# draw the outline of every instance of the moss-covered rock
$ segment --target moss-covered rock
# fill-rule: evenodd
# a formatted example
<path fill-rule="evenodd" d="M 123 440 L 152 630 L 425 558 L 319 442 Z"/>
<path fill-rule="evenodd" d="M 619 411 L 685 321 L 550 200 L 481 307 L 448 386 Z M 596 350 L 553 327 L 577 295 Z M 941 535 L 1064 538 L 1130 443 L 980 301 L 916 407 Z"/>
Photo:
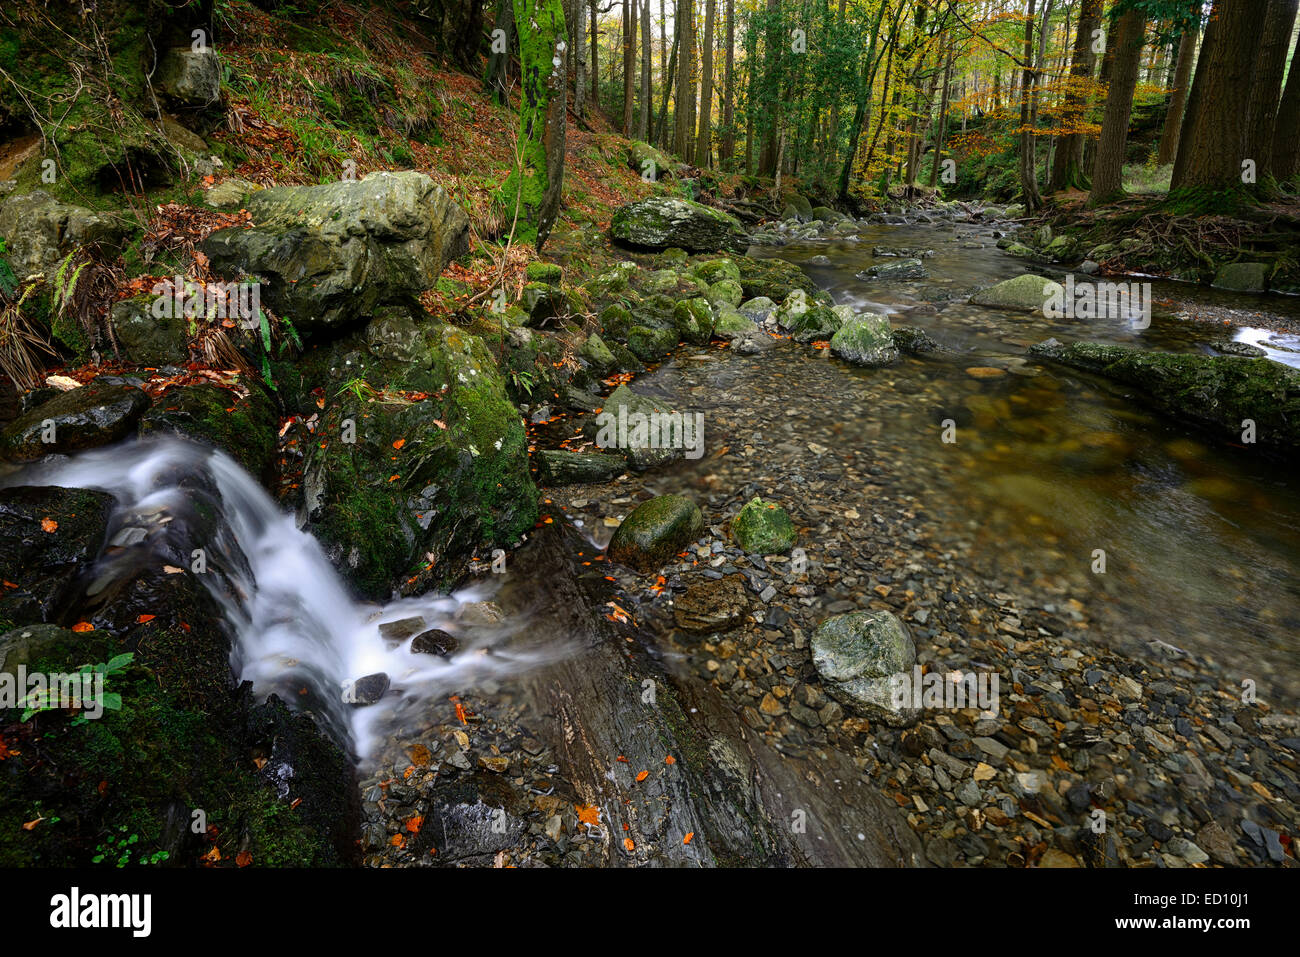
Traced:
<path fill-rule="evenodd" d="M 1270 270 L 1268 264 L 1253 262 L 1239 262 L 1228 264 L 1220 268 L 1215 276 L 1213 285 L 1218 288 L 1242 292 L 1262 292 L 1267 289 Z"/>
<path fill-rule="evenodd" d="M 817 288 L 810 278 L 795 264 L 779 259 L 756 259 L 749 257 L 734 257 L 734 261 L 739 269 L 743 293 L 746 299 L 765 297 L 781 303 L 795 289 L 803 290 L 810 298 L 816 298 Z"/>
<path fill-rule="evenodd" d="M 183 316 L 154 316 L 155 296 L 143 295 L 119 301 L 110 308 L 110 320 L 117 342 L 125 356 L 140 365 L 152 367 L 184 363 L 189 359 L 190 321 Z"/>
<path fill-rule="evenodd" d="M 216 447 L 230 455 L 249 473 L 261 479 L 268 478 L 276 446 L 277 417 L 273 406 L 258 386 L 253 386 L 248 397 L 241 399 L 224 389 L 207 383 L 170 389 L 160 397 L 140 420 L 140 435 L 178 434 Z"/>
<path fill-rule="evenodd" d="M 610 233 L 615 242 L 631 248 L 660 249 L 675 246 L 694 252 L 710 252 L 743 248 L 745 235 L 740 223 L 730 215 L 690 201 L 663 196 L 655 196 L 623 206 L 616 210 L 611 220 Z"/>
<path fill-rule="evenodd" d="M 97 380 L 90 384 L 65 392 L 18 417 L 0 433 L 0 457 L 15 461 L 32 461 L 49 454 L 63 454 L 112 443 L 135 431 L 138 422 L 151 402 L 140 388 Z"/>
<path fill-rule="evenodd" d="M 661 359 L 674 349 L 679 341 L 677 329 L 664 327 L 639 325 L 631 328 L 627 336 L 628 349 L 639 359 L 645 362 L 655 362 Z"/>
<path fill-rule="evenodd" d="M 739 282 L 741 278 L 741 271 L 734 260 L 727 258 L 709 260 L 698 264 L 692 268 L 691 274 L 708 285 L 712 285 L 723 280 L 732 280 Z"/>
<path fill-rule="evenodd" d="M 742 287 L 738 281 L 731 279 L 723 279 L 709 286 L 704 296 L 708 301 L 716 306 L 720 305 L 739 306 L 743 297 Z"/>
<path fill-rule="evenodd" d="M 712 337 L 714 325 L 714 315 L 709 300 L 697 297 L 679 302 L 675 305 L 672 316 L 673 323 L 682 340 L 695 345 L 706 345 Z"/>
<path fill-rule="evenodd" d="M 1042 310 L 1055 283 L 1049 279 L 1031 274 L 1022 275 L 1005 281 L 979 291 L 972 296 L 970 301 L 974 304 L 991 308 L 1029 312 Z"/>
<path fill-rule="evenodd" d="M 916 659 L 916 649 L 905 626 L 891 612 L 871 610 L 835 616 L 824 621 L 816 631 L 811 642 L 812 660 L 828 692 L 852 710 L 894 726 L 904 726 L 915 720 L 915 710 L 895 705 L 891 676 L 909 673 Z"/>
<path fill-rule="evenodd" d="M 536 489 L 529 474 L 526 433 L 518 412 L 511 404 L 491 352 L 481 339 L 451 325 L 420 330 L 416 355 L 403 361 L 388 358 L 351 340 L 340 344 L 326 357 L 327 369 L 316 369 L 328 401 L 304 468 L 304 517 L 331 557 L 362 594 L 378 598 L 398 589 L 404 593 L 455 580 L 463 572 L 459 562 L 481 543 L 510 544 L 534 523 L 537 511 Z"/>
<path fill-rule="evenodd" d="M 787 552 L 794 546 L 797 536 L 789 514 L 780 506 L 755 496 L 744 506 L 731 522 L 731 532 L 735 541 L 745 552 L 756 554 L 781 554 Z"/>
<path fill-rule="evenodd" d="M 697 505 L 687 497 L 679 495 L 665 495 L 643 502 L 626 517 L 612 537 L 608 550 L 609 558 L 647 573 L 657 570 L 690 544 L 703 530 L 703 517 Z"/>
<path fill-rule="evenodd" d="M 898 350 L 894 343 L 888 318 L 870 313 L 861 313 L 843 324 L 830 340 L 830 347 L 833 354 L 853 364 L 873 367 L 886 365 L 898 360 Z"/>
<path fill-rule="evenodd" d="M 1251 441 L 1290 458 L 1300 454 L 1300 372 L 1265 358 L 1162 353 L 1112 345 L 1083 342 L 1063 345 L 1053 339 L 1030 348 L 1031 355 L 1065 364 L 1143 390 L 1161 411 L 1182 420 L 1210 426 L 1223 438 L 1236 444 Z"/>
<path fill-rule="evenodd" d="M 530 281 L 551 285 L 558 285 L 561 281 L 563 271 L 560 265 L 538 261 L 533 261 L 528 263 L 525 269 L 526 278 Z"/>

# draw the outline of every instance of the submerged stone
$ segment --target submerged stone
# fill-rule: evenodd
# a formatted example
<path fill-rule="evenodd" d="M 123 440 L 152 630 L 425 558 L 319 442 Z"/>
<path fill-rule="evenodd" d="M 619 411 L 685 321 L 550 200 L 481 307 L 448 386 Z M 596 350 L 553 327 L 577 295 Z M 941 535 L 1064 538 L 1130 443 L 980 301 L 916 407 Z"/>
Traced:
<path fill-rule="evenodd" d="M 915 647 L 905 625 L 890 612 L 870 610 L 835 616 L 824 621 L 812 638 L 811 647 L 813 663 L 831 695 L 853 710 L 896 727 L 907 725 L 915 719 L 915 709 L 895 706 L 891 676 L 908 673 L 916 659 Z"/>
<path fill-rule="evenodd" d="M 896 361 L 899 356 L 888 321 L 885 317 L 869 313 L 861 313 L 843 324 L 830 340 L 830 348 L 834 355 L 854 364 L 868 366 L 882 366 Z"/>
<path fill-rule="evenodd" d="M 774 503 L 766 502 L 756 496 L 745 505 L 733 520 L 731 526 L 732 534 L 738 545 L 747 553 L 766 554 L 779 554 L 787 552 L 794 546 L 797 536 L 789 515 L 784 509 Z"/>

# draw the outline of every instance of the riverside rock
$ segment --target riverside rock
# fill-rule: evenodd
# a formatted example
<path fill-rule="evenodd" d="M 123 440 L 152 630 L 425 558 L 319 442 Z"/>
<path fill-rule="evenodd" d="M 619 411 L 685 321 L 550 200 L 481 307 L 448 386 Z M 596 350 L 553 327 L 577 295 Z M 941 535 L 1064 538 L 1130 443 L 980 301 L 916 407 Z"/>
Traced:
<path fill-rule="evenodd" d="M 830 694 L 855 711 L 897 727 L 905 726 L 916 719 L 915 709 L 894 707 L 890 676 L 910 671 L 916 659 L 916 650 L 905 625 L 889 612 L 870 610 L 839 615 L 825 620 L 814 634 L 811 645 L 813 664 Z"/>
<path fill-rule="evenodd" d="M 611 560 L 626 564 L 643 572 L 651 572 L 660 568 L 698 536 L 703 528 L 703 519 L 699 507 L 689 498 L 679 495 L 666 495 L 651 499 L 638 506 L 626 517 L 615 532 L 608 547 L 608 554 Z"/>

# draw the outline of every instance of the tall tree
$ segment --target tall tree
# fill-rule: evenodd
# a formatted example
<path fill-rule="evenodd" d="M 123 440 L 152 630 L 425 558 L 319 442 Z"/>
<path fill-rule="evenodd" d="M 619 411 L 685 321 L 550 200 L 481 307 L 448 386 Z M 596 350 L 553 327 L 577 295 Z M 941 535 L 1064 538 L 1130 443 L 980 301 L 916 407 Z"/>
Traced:
<path fill-rule="evenodd" d="M 534 241 L 537 249 L 541 249 L 550 233 L 559 209 L 563 186 L 567 106 L 566 87 L 566 53 L 568 45 L 562 0 L 513 0 L 516 24 L 528 24 L 530 28 L 518 30 L 522 85 L 519 115 L 520 125 L 518 144 L 519 162 L 501 188 L 499 197 L 510 214 L 518 219 L 517 236 Z"/>
<path fill-rule="evenodd" d="M 1110 85 L 1108 92 L 1088 202 L 1092 207 L 1113 199 L 1123 192 L 1123 169 L 1134 94 L 1138 78 L 1145 35 L 1146 18 L 1141 8 L 1132 7 L 1121 14 Z"/>
<path fill-rule="evenodd" d="M 1275 124 L 1270 164 L 1274 177 L 1280 181 L 1291 181 L 1300 176 L 1300 33 L 1297 37 L 1285 88 Z"/>
<path fill-rule="evenodd" d="M 576 40 L 573 47 L 575 65 L 574 76 L 574 114 L 579 118 L 584 117 L 586 77 L 586 49 L 583 39 L 585 35 L 585 7 L 584 0 L 573 0 L 571 12 L 572 18 L 572 33 Z"/>
<path fill-rule="evenodd" d="M 734 107 L 735 101 L 734 78 L 735 54 L 735 19 L 734 0 L 726 0 L 725 15 L 726 22 L 725 29 L 726 36 L 725 47 L 723 118 L 723 132 L 719 150 L 720 165 L 730 162 L 734 154 L 736 137 Z"/>
<path fill-rule="evenodd" d="M 1044 204 L 1038 185 L 1035 136 L 1036 116 L 1036 96 L 1037 72 L 1035 68 L 1034 32 L 1035 16 L 1035 0 L 1028 0 L 1023 51 L 1023 67 L 1021 87 L 1021 102 L 1019 164 L 1019 176 L 1023 202 L 1028 212 L 1035 212 Z M 1045 31 L 1052 0 L 1047 0 L 1042 30 Z"/>
<path fill-rule="evenodd" d="M 1215 0 L 1189 98 L 1171 183 L 1171 191 L 1198 188 L 1236 191 L 1241 185 L 1242 160 L 1246 158 L 1247 110 L 1243 108 L 1243 96 L 1250 88 L 1269 0 Z"/>
<path fill-rule="evenodd" d="M 1181 37 L 1172 83 L 1173 89 L 1158 149 L 1157 165 L 1164 166 L 1174 162 L 1178 151 L 1179 140 L 1192 74 L 1192 67 L 1200 34 L 1201 0 L 1195 0 L 1192 21 L 1186 26 Z"/>
<path fill-rule="evenodd" d="M 590 16 L 590 45 L 591 55 L 590 59 L 591 77 L 591 106 L 593 110 L 598 110 L 600 106 L 599 85 L 599 66 L 598 51 L 599 23 L 598 4 L 597 0 L 590 0 L 589 12 Z M 577 38 L 577 42 L 583 42 L 580 34 Z"/>
<path fill-rule="evenodd" d="M 494 35 L 496 30 L 501 30 L 499 43 L 494 39 L 485 73 L 485 81 L 497 102 L 505 104 L 509 85 L 509 72 L 514 44 L 514 32 L 515 24 L 512 0 L 498 0 L 494 22 Z"/>
<path fill-rule="evenodd" d="M 1083 167 L 1084 146 L 1086 138 L 1080 130 L 1089 99 L 1088 90 L 1096 64 L 1093 34 L 1099 28 L 1102 10 L 1102 0 L 1083 0 L 1073 47 L 1070 73 L 1067 83 L 1060 121 L 1066 130 L 1057 146 L 1048 187 L 1049 193 L 1067 189 L 1086 189 L 1088 184 Z"/>
<path fill-rule="evenodd" d="M 1264 183 L 1272 178 L 1272 149 L 1274 129 L 1283 82 L 1291 34 L 1300 0 L 1269 0 L 1261 42 L 1255 62 L 1254 76 L 1249 87 L 1249 101 L 1244 158 L 1254 160 L 1258 182 Z"/>
<path fill-rule="evenodd" d="M 690 78 L 693 67 L 692 41 L 691 36 L 693 20 L 692 0 L 679 0 L 675 14 L 678 65 L 674 109 L 674 151 L 683 159 L 689 161 L 690 150 L 693 145 L 694 128 L 691 119 L 694 109 L 688 109 L 688 101 L 694 96 Z"/>
<path fill-rule="evenodd" d="M 704 168 L 709 165 L 712 127 L 713 71 L 713 51 L 716 1 L 712 0 L 705 0 L 705 31 L 701 49 L 701 70 L 700 103 L 698 125 L 698 135 L 695 150 L 695 163 Z"/>
<path fill-rule="evenodd" d="M 623 0 L 623 32 L 622 36 L 623 70 L 623 104 L 621 129 L 623 137 L 630 137 L 632 132 L 633 101 L 634 95 L 636 8 L 634 0 Z"/>
<path fill-rule="evenodd" d="M 648 142 L 652 102 L 652 23 L 650 13 L 650 0 L 642 0 L 641 17 L 641 84 L 640 107 L 637 130 L 637 138 Z"/>

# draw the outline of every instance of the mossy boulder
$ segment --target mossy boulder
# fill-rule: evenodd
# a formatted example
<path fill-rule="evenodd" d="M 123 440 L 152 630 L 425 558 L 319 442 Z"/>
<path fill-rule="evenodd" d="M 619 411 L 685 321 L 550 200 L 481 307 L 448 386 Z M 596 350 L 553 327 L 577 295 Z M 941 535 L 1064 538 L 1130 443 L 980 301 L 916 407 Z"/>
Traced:
<path fill-rule="evenodd" d="M 899 354 L 891 333 L 891 328 L 887 318 L 872 313 L 860 313 L 844 323 L 830 340 L 830 347 L 833 354 L 853 364 L 872 367 L 890 364 L 898 359 Z"/>
<path fill-rule="evenodd" d="M 739 282 L 741 278 L 740 269 L 732 259 L 723 258 L 710 260 L 698 264 L 691 269 L 691 274 L 707 285 L 711 285 L 723 280 L 732 280 Z"/>
<path fill-rule="evenodd" d="M 648 431 L 641 435 L 635 427 L 638 419 L 648 422 L 652 416 L 659 416 L 661 421 L 682 421 L 684 417 L 656 399 L 632 391 L 626 384 L 621 384 L 605 399 L 599 414 L 588 419 L 583 426 L 583 436 L 595 441 L 599 448 L 616 452 L 624 456 L 630 468 L 640 471 L 683 457 L 685 448 L 671 442 L 655 441 Z M 624 423 L 624 434 L 620 434 L 619 424 Z"/>
<path fill-rule="evenodd" d="M 258 385 L 254 385 L 246 398 L 240 398 L 225 389 L 207 383 L 170 389 L 153 404 L 140 421 L 141 436 L 176 434 L 214 446 L 231 456 L 249 473 L 261 479 L 268 479 L 276 445 L 277 416 L 274 408 Z"/>
<path fill-rule="evenodd" d="M 1264 292 L 1268 287 L 1270 268 L 1266 263 L 1240 262 L 1225 265 L 1219 269 L 1215 276 L 1213 285 L 1218 288 L 1241 292 Z"/>
<path fill-rule="evenodd" d="M 703 530 L 703 518 L 699 508 L 691 499 L 680 495 L 666 495 L 654 498 L 640 504 L 623 521 L 612 537 L 607 552 L 610 559 L 647 573 L 656 571 L 689 545 Z"/>
<path fill-rule="evenodd" d="M 795 341 L 801 343 L 808 343 L 819 340 L 829 340 L 843 325 L 845 321 L 853 316 L 852 310 L 847 306 L 829 307 L 819 304 L 815 304 L 801 312 L 789 313 L 785 327 Z"/>
<path fill-rule="evenodd" d="M 525 276 L 529 281 L 542 283 L 550 285 L 559 285 L 564 271 L 559 265 L 537 261 L 531 261 L 525 268 Z"/>
<path fill-rule="evenodd" d="M 537 512 L 536 490 L 529 473 L 526 433 L 521 417 L 509 400 L 490 348 L 482 340 L 452 325 L 421 328 L 416 341 L 422 344 L 411 358 L 394 359 L 355 339 L 342 342 L 308 367 L 328 400 L 304 466 L 302 515 L 333 561 L 364 595 L 383 598 L 396 590 L 407 593 L 456 580 L 463 570 L 459 562 L 482 544 L 509 545 L 534 523 Z"/>
<path fill-rule="evenodd" d="M 759 296 L 744 301 L 737 307 L 740 314 L 756 323 L 764 323 L 779 310 L 777 303 L 765 296 Z"/>
<path fill-rule="evenodd" d="M 745 552 L 753 554 L 782 554 L 788 552 L 795 544 L 797 536 L 789 514 L 776 503 L 766 502 L 756 496 L 745 505 L 732 521 L 731 528 L 732 537 Z"/>
<path fill-rule="evenodd" d="M 1028 312 L 1042 311 L 1052 289 L 1057 286 L 1051 279 L 1031 274 L 1024 274 L 978 291 L 971 298 L 972 304 L 998 309 Z"/>
<path fill-rule="evenodd" d="M 602 273 L 587 283 L 586 288 L 588 293 L 593 300 L 598 302 L 610 296 L 616 295 L 622 292 L 627 288 L 630 278 L 638 272 L 640 268 L 637 264 L 629 261 L 625 261 L 618 264 L 612 269 Z"/>
<path fill-rule="evenodd" d="M 712 252 L 742 248 L 745 243 L 745 233 L 738 220 L 727 214 L 687 200 L 661 196 L 656 196 L 628 204 L 616 210 L 611 220 L 610 233 L 615 242 L 626 247 L 644 249 L 664 249 L 674 245 L 692 252 Z"/>
<path fill-rule="evenodd" d="M 117 217 L 61 202 L 43 189 L 12 195 L 0 205 L 0 237 L 6 241 L 4 257 L 18 280 L 40 275 L 52 280 L 62 259 L 72 251 L 87 246 L 96 246 L 115 251 L 120 249 L 127 231 L 125 223 Z"/>
<path fill-rule="evenodd" d="M 629 330 L 627 336 L 627 347 L 636 357 L 644 362 L 656 362 L 664 357 L 675 348 L 679 341 L 679 334 L 676 329 L 667 327 L 636 325 Z"/>
<path fill-rule="evenodd" d="M 732 279 L 723 279 L 709 286 L 705 294 L 705 298 L 714 305 L 720 305 L 739 306 L 743 297 L 743 291 L 739 282 Z"/>
<path fill-rule="evenodd" d="M 1156 407 L 1169 416 L 1211 428 L 1225 440 L 1240 445 L 1249 440 L 1290 459 L 1300 455 L 1300 372 L 1265 358 L 1162 353 L 1104 344 L 1081 342 L 1064 345 L 1053 339 L 1030 348 L 1031 355 L 1080 369 L 1139 389 L 1152 399 Z"/>
<path fill-rule="evenodd" d="M 141 417 L 150 404 L 148 396 L 140 388 L 108 381 L 96 380 L 87 385 L 64 392 L 15 419 L 0 434 L 0 457 L 13 461 L 32 461 L 49 454 L 65 454 L 112 443 L 134 432 Z"/>
<path fill-rule="evenodd" d="M 158 298 L 151 295 L 142 295 L 119 301 L 110 308 L 110 322 L 121 351 L 133 361 L 141 365 L 154 367 L 175 364 L 188 362 L 190 337 L 189 322 L 184 316 L 155 316 L 153 307 Z"/>
<path fill-rule="evenodd" d="M 598 373 L 603 373 L 616 367 L 617 360 L 613 353 L 605 343 L 599 334 L 591 333 L 584 342 L 579 354 L 589 362 Z"/>
<path fill-rule="evenodd" d="M 672 177 L 677 171 L 679 164 L 662 151 L 647 143 L 635 140 L 628 143 L 626 157 L 628 166 L 646 181 L 653 182 Z"/>
<path fill-rule="evenodd" d="M 928 274 L 923 262 L 916 258 L 905 258 L 898 260 L 876 264 L 857 274 L 857 278 L 865 280 L 875 280 L 894 281 L 927 278 Z"/>
<path fill-rule="evenodd" d="M 723 306 L 717 310 L 717 315 L 714 323 L 713 334 L 718 339 L 729 340 L 753 334 L 758 331 L 754 321 L 748 318 L 735 308 Z"/>
<path fill-rule="evenodd" d="M 672 316 L 673 323 L 682 340 L 695 345 L 706 345 L 712 337 L 714 326 L 714 314 L 709 300 L 697 297 L 679 302 L 675 305 Z"/>
<path fill-rule="evenodd" d="M 369 315 L 377 305 L 412 301 L 435 283 L 447 263 L 468 251 L 469 217 L 425 174 L 410 171 L 397 173 L 372 173 L 359 180 L 267 189 L 250 196 L 247 207 L 256 226 L 250 228 L 236 227 L 215 231 L 201 245 L 215 272 L 228 278 L 255 276 L 263 280 L 262 297 L 274 312 L 290 317 L 299 331 L 309 334 L 346 325 Z"/>
<path fill-rule="evenodd" d="M 916 658 L 915 647 L 905 625 L 888 611 L 868 610 L 833 616 L 819 626 L 811 641 L 812 662 L 829 693 L 847 707 L 856 712 L 896 727 L 908 725 L 915 720 L 916 710 L 894 703 L 894 675 L 909 675 Z"/>
<path fill-rule="evenodd" d="M 198 50 L 188 47 L 176 47 L 167 49 L 161 56 L 158 69 L 157 86 L 161 93 L 177 105 L 188 107 L 207 107 L 220 100 L 221 66 L 215 50 L 206 46 Z"/>
<path fill-rule="evenodd" d="M 749 257 L 735 257 L 734 261 L 739 269 L 743 293 L 746 299 L 765 297 L 780 303 L 795 289 L 803 290 L 810 298 L 816 298 L 817 288 L 810 278 L 795 264 L 779 259 L 756 259 Z"/>

